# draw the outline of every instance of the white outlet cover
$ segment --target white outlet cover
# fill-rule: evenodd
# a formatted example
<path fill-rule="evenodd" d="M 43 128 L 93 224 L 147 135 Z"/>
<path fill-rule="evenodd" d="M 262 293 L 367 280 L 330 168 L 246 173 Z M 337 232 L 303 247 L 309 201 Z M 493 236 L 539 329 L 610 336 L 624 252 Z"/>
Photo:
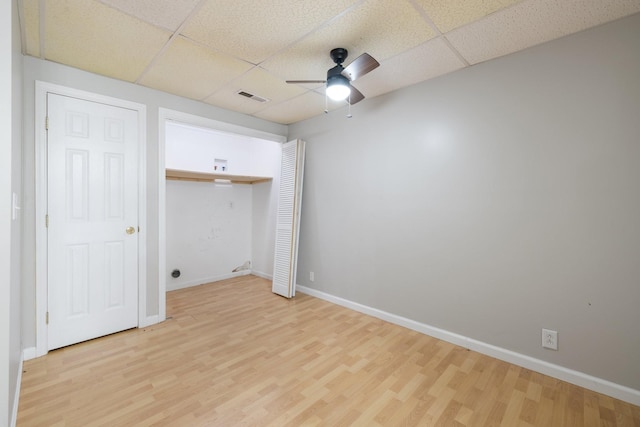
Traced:
<path fill-rule="evenodd" d="M 558 335 L 557 331 L 546 329 L 542 329 L 542 347 L 554 350 L 558 350 Z"/>

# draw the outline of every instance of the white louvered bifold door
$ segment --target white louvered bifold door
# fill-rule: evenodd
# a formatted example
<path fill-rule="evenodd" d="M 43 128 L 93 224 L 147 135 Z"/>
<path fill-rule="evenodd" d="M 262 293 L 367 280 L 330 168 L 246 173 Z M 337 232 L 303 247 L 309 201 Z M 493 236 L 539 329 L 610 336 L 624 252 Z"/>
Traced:
<path fill-rule="evenodd" d="M 276 236 L 272 290 L 276 294 L 289 298 L 295 296 L 295 287 L 297 260 L 297 252 L 302 193 L 305 145 L 304 141 L 298 140 L 283 144 L 281 170 L 276 227 Z"/>

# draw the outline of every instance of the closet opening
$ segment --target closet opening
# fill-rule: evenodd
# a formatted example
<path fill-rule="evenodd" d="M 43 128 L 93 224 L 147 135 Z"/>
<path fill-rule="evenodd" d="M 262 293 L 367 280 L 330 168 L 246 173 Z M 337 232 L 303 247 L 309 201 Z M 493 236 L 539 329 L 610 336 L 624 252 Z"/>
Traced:
<path fill-rule="evenodd" d="M 160 171 L 159 200 L 159 291 L 158 296 L 159 322 L 166 318 L 166 292 L 248 274 L 252 274 L 269 279 L 273 279 L 276 226 L 282 147 L 285 137 L 167 110 L 160 113 Z"/>

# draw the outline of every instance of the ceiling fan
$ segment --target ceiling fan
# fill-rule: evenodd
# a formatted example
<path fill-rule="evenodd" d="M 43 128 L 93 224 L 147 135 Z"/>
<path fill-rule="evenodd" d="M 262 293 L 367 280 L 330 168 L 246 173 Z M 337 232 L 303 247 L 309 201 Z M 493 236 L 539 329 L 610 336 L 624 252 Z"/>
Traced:
<path fill-rule="evenodd" d="M 357 58 L 345 68 L 342 64 L 348 56 L 348 51 L 344 48 L 335 48 L 330 51 L 330 57 L 336 64 L 336 66 L 328 70 L 326 80 L 286 80 L 286 83 L 293 84 L 326 83 L 326 95 L 330 98 L 337 101 L 342 100 L 346 100 L 351 106 L 365 98 L 361 92 L 351 85 L 351 82 L 375 69 L 380 65 L 378 61 L 368 54 L 364 53 Z"/>

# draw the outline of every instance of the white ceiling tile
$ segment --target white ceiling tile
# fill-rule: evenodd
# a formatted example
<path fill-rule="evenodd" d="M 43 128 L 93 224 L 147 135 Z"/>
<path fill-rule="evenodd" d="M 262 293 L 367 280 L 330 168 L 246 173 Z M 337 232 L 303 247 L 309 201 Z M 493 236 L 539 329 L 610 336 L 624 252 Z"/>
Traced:
<path fill-rule="evenodd" d="M 234 87 L 227 85 L 222 88 L 213 95 L 205 99 L 204 102 L 215 106 L 242 113 L 251 115 L 268 107 L 270 100 L 264 103 L 239 95 Z"/>
<path fill-rule="evenodd" d="M 435 33 L 410 4 L 403 0 L 368 0 L 286 50 L 266 61 L 262 66 L 277 75 L 289 80 L 310 79 L 325 79 L 327 70 L 335 65 L 329 55 L 330 50 L 337 47 L 344 47 L 350 52 L 344 64 L 346 66 L 365 51 L 380 61 L 412 48 L 434 37 Z"/>
<path fill-rule="evenodd" d="M 437 35 L 427 22 L 420 16 L 409 2 L 402 0 L 368 0 L 319 32 L 315 37 L 326 40 L 334 34 L 334 40 L 348 43 L 352 48 L 351 60 L 355 59 L 357 55 L 366 52 L 381 61 L 421 44 Z"/>
<path fill-rule="evenodd" d="M 310 91 L 302 95 L 279 104 L 275 104 L 255 114 L 254 116 L 267 120 L 283 124 L 291 124 L 320 114 L 324 114 L 325 104 L 325 97 L 313 91 Z"/>
<path fill-rule="evenodd" d="M 450 32 L 445 35 L 455 48 L 472 64 L 482 62 L 594 26 L 640 11 L 640 0 L 527 0 L 512 7 L 490 15 L 486 18 Z"/>
<path fill-rule="evenodd" d="M 66 0 L 19 0 L 24 53 L 123 80 L 132 81 L 173 94 L 199 100 L 224 108 L 287 124 L 321 114 L 325 108 L 324 84 L 285 85 L 285 80 L 324 80 L 328 69 L 335 66 L 328 54 L 333 47 L 344 47 L 350 51 L 345 66 L 366 51 L 382 65 L 353 83 L 368 99 L 464 67 L 461 55 L 473 64 L 507 54 L 625 16 L 640 12 L 640 0 L 319 0 L 315 1 L 285 0 Z M 271 100 L 263 104 L 237 95 L 239 89 Z M 169 41 L 171 33 L 182 27 L 185 35 Z M 344 109 L 344 103 L 329 103 L 329 110 Z M 40 40 L 40 28 L 45 28 L 44 39 Z"/>
<path fill-rule="evenodd" d="M 256 67 L 236 81 L 232 83 L 238 90 L 243 90 L 271 100 L 277 102 L 300 95 L 307 91 L 295 85 L 286 84 L 281 78 L 275 76 L 262 68 Z"/>
<path fill-rule="evenodd" d="M 335 47 L 343 47 L 342 45 L 338 46 L 336 44 L 324 43 L 320 46 L 311 46 L 305 41 L 304 45 L 299 43 L 264 62 L 261 66 L 268 71 L 284 80 L 324 80 L 327 76 L 327 70 L 335 66 L 329 54 L 330 50 Z M 351 50 L 347 62 L 351 61 Z"/>
<path fill-rule="evenodd" d="M 232 80 L 239 77 L 250 69 L 252 65 L 227 56 L 213 52 L 206 48 L 195 44 L 188 40 L 181 37 L 176 37 L 166 50 L 154 63 L 140 81 L 140 84 L 193 99 L 204 99 Z"/>
<path fill-rule="evenodd" d="M 253 0 L 209 0 L 192 18 L 183 31 L 184 35 L 219 51 L 256 64 L 260 63 L 273 54 L 299 39 L 327 20 L 336 16 L 354 4 L 357 0 L 326 0 L 304 1 L 278 0 L 260 0 L 259 5 Z"/>
<path fill-rule="evenodd" d="M 173 32 L 179 27 L 188 16 L 197 4 L 199 0 L 138 0 L 134 1 L 128 0 L 100 0 L 105 4 L 118 9 L 151 24 L 165 28 Z"/>
<path fill-rule="evenodd" d="M 267 108 L 271 105 L 301 95 L 307 91 L 295 85 L 288 85 L 281 80 L 262 69 L 256 67 L 232 82 L 226 85 L 221 89 L 205 100 L 205 102 L 247 114 L 252 114 L 263 109 Z M 238 94 L 239 91 L 246 92 L 268 100 L 267 102 L 261 102 Z"/>
<path fill-rule="evenodd" d="M 441 32 L 447 32 L 453 29 L 482 18 L 490 14 L 519 2 L 522 0 L 414 0 L 421 6 L 432 21 Z"/>
<path fill-rule="evenodd" d="M 354 84 L 366 97 L 372 97 L 448 73 L 462 68 L 466 66 L 441 38 L 437 38 L 386 61 L 374 72 L 367 74 L 361 79 L 357 80 Z"/>
<path fill-rule="evenodd" d="M 24 30 L 24 38 L 26 46 L 23 46 L 25 53 L 29 55 L 39 57 L 40 55 L 40 25 L 39 2 L 38 0 L 23 0 L 22 3 L 23 7 L 24 25 L 23 32 Z"/>
<path fill-rule="evenodd" d="M 78 0 L 47 1 L 45 9 L 46 19 L 45 32 L 46 36 L 45 51 L 45 58 L 92 72 L 127 81 L 135 81 L 144 69 L 169 38 L 170 34 L 167 32 L 95 1 Z"/>

